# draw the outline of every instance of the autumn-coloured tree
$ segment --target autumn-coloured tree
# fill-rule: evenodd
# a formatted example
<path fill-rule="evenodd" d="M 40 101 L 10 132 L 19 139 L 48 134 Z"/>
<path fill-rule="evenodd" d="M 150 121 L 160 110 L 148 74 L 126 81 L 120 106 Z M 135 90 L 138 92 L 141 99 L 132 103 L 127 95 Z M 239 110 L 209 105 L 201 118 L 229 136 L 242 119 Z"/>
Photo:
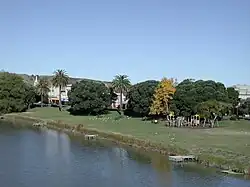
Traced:
<path fill-rule="evenodd" d="M 156 89 L 153 98 L 153 102 L 150 108 L 150 114 L 153 115 L 167 115 L 169 112 L 169 105 L 170 101 L 173 97 L 174 94 L 176 90 L 174 86 L 174 80 L 172 79 L 163 78 Z"/>

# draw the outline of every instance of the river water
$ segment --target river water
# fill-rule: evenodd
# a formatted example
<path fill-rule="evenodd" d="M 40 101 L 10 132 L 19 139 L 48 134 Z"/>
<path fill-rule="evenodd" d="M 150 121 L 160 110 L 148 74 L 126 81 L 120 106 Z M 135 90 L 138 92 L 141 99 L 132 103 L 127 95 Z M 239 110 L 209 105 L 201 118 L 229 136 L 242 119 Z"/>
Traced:
<path fill-rule="evenodd" d="M 183 167 L 169 163 L 166 157 L 151 153 L 143 153 L 129 149 L 125 149 L 113 144 L 108 144 L 96 141 L 85 141 L 76 137 L 72 138 L 65 134 L 51 130 L 37 131 L 29 129 L 18 129 L 7 127 L 2 125 L 0 128 L 0 186 L 3 187 L 133 187 L 229 187 L 250 187 L 250 181 L 243 178 L 235 178 L 218 173 L 209 169 L 205 169 L 200 167 L 187 165 Z"/>

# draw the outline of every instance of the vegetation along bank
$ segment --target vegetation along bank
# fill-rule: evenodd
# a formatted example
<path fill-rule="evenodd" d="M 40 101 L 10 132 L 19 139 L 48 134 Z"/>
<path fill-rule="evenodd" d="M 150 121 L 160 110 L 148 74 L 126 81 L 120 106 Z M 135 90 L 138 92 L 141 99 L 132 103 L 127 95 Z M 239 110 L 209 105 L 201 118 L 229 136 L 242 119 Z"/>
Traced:
<path fill-rule="evenodd" d="M 122 118 L 117 120 L 117 115 L 113 113 L 102 117 L 86 116 L 73 116 L 65 111 L 61 112 L 54 108 L 41 108 L 39 109 L 34 109 L 24 113 L 16 113 L 5 115 L 5 119 L 14 123 L 31 124 L 35 122 L 45 122 L 48 128 L 67 131 L 73 133 L 84 133 L 97 134 L 101 137 L 107 138 L 119 142 L 124 143 L 130 146 L 137 147 L 152 151 L 156 151 L 162 154 L 178 154 L 183 155 L 188 154 L 192 154 L 198 157 L 199 162 L 207 166 L 218 167 L 222 169 L 231 169 L 240 172 L 248 173 L 248 169 L 250 165 L 249 155 L 250 155 L 249 145 L 248 145 L 250 134 L 249 121 L 238 121 L 220 122 L 220 128 L 206 129 L 173 128 L 169 127 L 165 127 L 162 123 L 154 124 L 148 121 L 141 121 L 140 119 L 128 118 Z"/>

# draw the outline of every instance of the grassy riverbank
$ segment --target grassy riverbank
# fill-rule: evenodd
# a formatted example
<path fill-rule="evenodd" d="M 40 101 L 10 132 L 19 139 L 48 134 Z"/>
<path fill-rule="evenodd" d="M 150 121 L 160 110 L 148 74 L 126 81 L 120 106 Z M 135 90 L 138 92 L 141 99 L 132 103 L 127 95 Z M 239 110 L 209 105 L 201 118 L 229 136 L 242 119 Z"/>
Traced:
<path fill-rule="evenodd" d="M 141 140 L 145 140 L 155 144 L 159 144 L 165 147 L 174 147 L 183 149 L 187 151 L 191 154 L 197 155 L 206 160 L 206 159 L 217 164 L 219 163 L 224 164 L 232 163 L 232 165 L 236 165 L 239 167 L 250 166 L 250 122 L 246 121 L 224 121 L 220 123 L 220 128 L 208 129 L 173 128 L 164 127 L 164 124 L 153 124 L 147 121 L 141 121 L 140 119 L 126 118 L 126 117 L 119 119 L 119 115 L 112 113 L 99 118 L 91 116 L 72 116 L 66 111 L 61 112 L 56 108 L 37 108 L 24 113 L 14 114 L 24 117 L 31 117 L 50 121 L 51 120 L 61 123 L 65 123 L 71 125 L 82 124 L 86 129 L 91 128 L 101 132 L 110 133 L 117 133 L 130 136 Z"/>

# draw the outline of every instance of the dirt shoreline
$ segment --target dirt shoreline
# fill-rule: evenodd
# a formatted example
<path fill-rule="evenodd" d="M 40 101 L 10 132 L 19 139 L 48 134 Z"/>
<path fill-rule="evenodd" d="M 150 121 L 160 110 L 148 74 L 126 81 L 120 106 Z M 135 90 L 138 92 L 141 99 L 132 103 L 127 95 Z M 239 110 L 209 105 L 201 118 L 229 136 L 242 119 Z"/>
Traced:
<path fill-rule="evenodd" d="M 17 115 L 19 114 L 6 114 L 2 120 L 9 122 L 13 124 L 25 126 L 32 126 L 32 124 L 38 122 L 45 123 L 47 128 L 61 131 L 75 135 L 93 134 L 97 134 L 101 138 L 107 139 L 120 144 L 123 144 L 130 147 L 142 149 L 146 151 L 157 152 L 164 155 L 187 155 L 189 151 L 182 149 L 175 146 L 167 145 L 167 146 L 162 144 L 148 141 L 139 139 L 132 136 L 120 134 L 121 133 L 107 132 L 101 131 L 97 129 L 89 128 L 85 128 L 83 124 L 73 125 L 69 125 L 61 121 L 47 120 L 32 117 Z M 239 173 L 243 173 L 246 175 L 250 175 L 250 166 L 247 166 L 240 163 L 234 162 L 229 162 L 225 159 L 220 158 L 213 155 L 195 155 L 197 158 L 197 163 L 209 167 L 217 168 L 223 170 L 231 170 Z"/>

